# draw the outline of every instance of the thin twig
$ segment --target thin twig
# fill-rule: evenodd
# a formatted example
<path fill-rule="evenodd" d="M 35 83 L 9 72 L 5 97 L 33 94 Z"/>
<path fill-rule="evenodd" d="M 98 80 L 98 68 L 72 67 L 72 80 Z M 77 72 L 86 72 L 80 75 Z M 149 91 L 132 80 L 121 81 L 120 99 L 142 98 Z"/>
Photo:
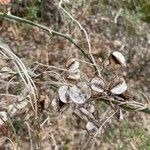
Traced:
<path fill-rule="evenodd" d="M 44 64 L 37 62 L 35 63 L 38 64 L 38 65 L 50 68 L 59 70 L 68 72 L 68 70 L 66 69 L 54 66 Z"/>
<path fill-rule="evenodd" d="M 118 110 L 114 112 L 111 116 L 106 119 L 97 131 L 94 136 L 95 138 L 100 132 L 101 134 L 101 131 L 104 125 L 115 115 Z"/>
<path fill-rule="evenodd" d="M 60 0 L 59 4 L 59 8 L 61 8 L 74 22 L 78 25 L 82 32 L 83 30 L 84 33 L 87 41 L 88 47 L 88 51 L 91 58 L 92 62 L 93 63 L 95 68 L 98 73 L 99 76 L 101 76 L 100 70 L 99 69 L 93 56 L 91 50 L 91 46 L 89 37 L 87 33 L 87 32 L 77 20 L 69 13 L 67 13 L 69 12 L 65 10 L 62 6 L 63 0 Z"/>
<path fill-rule="evenodd" d="M 27 124 L 28 131 L 30 142 L 30 150 L 33 150 L 33 143 L 32 139 L 31 130 L 30 126 L 28 122 L 25 122 L 26 126 Z"/>
<path fill-rule="evenodd" d="M 140 111 L 145 113 L 150 114 L 150 105 L 141 103 L 138 104 L 137 102 L 133 100 L 129 101 L 124 101 L 124 102 L 119 99 L 111 99 L 111 101 L 113 104 L 122 108 L 129 111 Z M 100 101 L 102 101 L 108 104 L 110 103 L 110 100 L 108 98 L 104 97 L 98 97 L 100 98 L 96 98 L 95 100 Z"/>

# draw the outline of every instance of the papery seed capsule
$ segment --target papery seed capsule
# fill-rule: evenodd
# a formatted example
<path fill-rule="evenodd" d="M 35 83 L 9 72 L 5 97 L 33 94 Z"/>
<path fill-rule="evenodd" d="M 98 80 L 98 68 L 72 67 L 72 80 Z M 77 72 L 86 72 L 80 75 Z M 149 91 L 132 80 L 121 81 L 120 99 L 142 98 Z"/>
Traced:
<path fill-rule="evenodd" d="M 92 90 L 100 93 L 104 92 L 105 83 L 103 79 L 98 77 L 94 77 L 91 81 L 91 88 Z"/>
<path fill-rule="evenodd" d="M 59 111 L 59 99 L 57 97 L 53 99 L 51 103 L 51 105 L 53 109 L 53 110 L 58 111 Z"/>
<path fill-rule="evenodd" d="M 123 66 L 126 66 L 126 63 L 125 58 L 122 53 L 118 52 L 119 51 L 114 51 L 112 54 L 112 55 L 118 62 L 119 63 Z"/>
<path fill-rule="evenodd" d="M 58 90 L 59 99 L 64 103 L 68 103 L 69 101 L 69 86 L 67 85 L 63 85 L 65 86 L 61 86 Z"/>
<path fill-rule="evenodd" d="M 75 70 L 79 68 L 80 64 L 77 60 L 78 59 L 72 58 L 70 59 L 69 60 L 66 64 L 67 69 L 71 71 L 71 70 Z"/>
<path fill-rule="evenodd" d="M 92 132 L 93 132 L 97 131 L 97 127 L 94 125 L 95 124 L 89 121 L 88 122 L 86 125 L 86 127 L 87 131 Z"/>
<path fill-rule="evenodd" d="M 111 93 L 119 95 L 120 94 L 121 94 L 127 90 L 127 85 L 124 79 L 122 78 L 121 78 L 119 83 L 113 87 L 110 91 Z"/>

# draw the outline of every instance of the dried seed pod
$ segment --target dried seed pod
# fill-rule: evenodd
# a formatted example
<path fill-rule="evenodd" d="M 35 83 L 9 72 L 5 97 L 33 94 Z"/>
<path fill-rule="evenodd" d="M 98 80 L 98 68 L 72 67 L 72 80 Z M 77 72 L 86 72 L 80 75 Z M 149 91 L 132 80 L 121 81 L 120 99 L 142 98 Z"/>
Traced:
<path fill-rule="evenodd" d="M 90 113 L 94 113 L 95 112 L 95 108 L 94 104 L 89 103 L 89 105 L 87 102 L 85 105 L 84 103 L 84 108 L 87 109 Z"/>
<path fill-rule="evenodd" d="M 11 74 L 7 73 L 0 73 L 0 78 L 5 79 L 6 79 L 12 76 Z"/>
<path fill-rule="evenodd" d="M 66 66 L 68 70 L 69 74 L 67 78 L 73 80 L 79 80 L 80 78 L 80 72 L 79 67 L 80 65 L 78 61 L 74 58 L 70 59 L 67 63 Z"/>
<path fill-rule="evenodd" d="M 79 68 L 80 64 L 79 63 L 75 58 L 73 58 L 69 59 L 69 60 L 66 64 L 67 69 L 71 71 L 73 70 L 73 71 Z"/>
<path fill-rule="evenodd" d="M 69 86 L 67 85 L 63 85 L 65 86 L 61 86 L 58 90 L 59 99 L 64 103 L 68 103 L 69 101 Z"/>
<path fill-rule="evenodd" d="M 15 106 L 17 109 L 21 109 L 25 107 L 28 103 L 28 101 L 26 100 L 22 100 L 24 101 L 21 101 L 15 104 L 17 105 Z"/>
<path fill-rule="evenodd" d="M 124 79 L 122 78 L 121 78 L 119 83 L 113 87 L 110 91 L 111 93 L 119 95 L 120 94 L 121 94 L 127 90 L 127 85 Z"/>
<path fill-rule="evenodd" d="M 16 107 L 12 104 L 13 105 L 9 105 L 7 111 L 11 117 L 13 115 L 18 111 Z"/>
<path fill-rule="evenodd" d="M 119 109 L 119 113 L 118 116 L 119 120 L 123 120 L 124 118 L 124 117 L 123 113 L 121 109 Z"/>
<path fill-rule="evenodd" d="M 90 112 L 88 112 L 90 111 L 84 108 L 85 107 L 80 107 L 79 110 L 87 117 L 95 121 L 96 121 L 94 115 Z"/>
<path fill-rule="evenodd" d="M 99 129 L 93 124 L 95 123 L 93 123 L 89 121 L 88 121 L 86 125 L 86 127 L 87 131 L 91 133 L 97 131 Z"/>
<path fill-rule="evenodd" d="M 88 120 L 88 118 L 84 115 L 77 109 L 75 109 L 73 113 L 74 118 L 75 117 L 77 125 L 77 127 L 84 129 L 85 129 L 86 123 Z M 75 124 L 75 123 L 74 122 L 74 124 Z"/>
<path fill-rule="evenodd" d="M 9 67 L 3 67 L 1 70 L 1 72 L 5 72 L 14 73 Z"/>
<path fill-rule="evenodd" d="M 17 110 L 24 108 L 28 103 L 27 99 L 25 99 L 23 95 L 20 95 L 18 98 L 18 100 L 15 104 L 15 108 L 19 109 Z"/>
<path fill-rule="evenodd" d="M 44 109 L 48 109 L 50 104 L 50 100 L 48 96 L 49 95 L 46 95 L 44 101 Z"/>
<path fill-rule="evenodd" d="M 91 104 L 89 108 L 90 113 L 94 113 L 95 111 L 95 106 Z"/>
<path fill-rule="evenodd" d="M 107 67 L 110 63 L 110 60 L 108 59 L 104 61 L 104 67 L 107 68 Z"/>
<path fill-rule="evenodd" d="M 85 102 L 86 100 L 85 95 L 84 97 L 84 93 L 83 95 L 81 91 L 77 86 L 74 86 L 70 88 L 70 98 L 74 103 L 81 104 Z"/>
<path fill-rule="evenodd" d="M 91 90 L 88 84 L 84 82 L 79 82 L 78 84 L 70 88 L 70 98 L 74 103 L 81 104 L 88 100 L 91 96 Z"/>
<path fill-rule="evenodd" d="M 59 111 L 59 101 L 58 97 L 57 97 L 53 99 L 51 103 L 51 105 L 53 109 L 53 110 L 58 111 Z"/>
<path fill-rule="evenodd" d="M 11 69 L 8 67 L 3 67 L 0 71 L 1 71 L 0 76 L 4 79 L 5 79 L 12 76 L 12 75 L 16 73 Z"/>
<path fill-rule="evenodd" d="M 62 1 L 66 4 L 70 4 L 70 1 L 68 0 L 64 0 Z"/>
<path fill-rule="evenodd" d="M 81 70 L 77 69 L 73 71 L 71 71 L 73 70 L 69 71 L 69 76 L 66 78 L 73 80 L 79 80 L 80 78 L 80 71 Z"/>
<path fill-rule="evenodd" d="M 103 79 L 98 77 L 94 77 L 91 81 L 91 88 L 92 90 L 100 93 L 104 92 L 105 84 L 105 83 Z"/>
<path fill-rule="evenodd" d="M 112 54 L 112 55 L 117 61 L 120 65 L 125 66 L 126 66 L 126 63 L 125 58 L 122 53 L 118 52 L 119 51 L 114 51 Z"/>
<path fill-rule="evenodd" d="M 6 120 L 7 122 L 8 117 L 7 119 L 7 113 L 5 111 L 1 111 L 0 114 L 0 125 L 2 125 Z"/>

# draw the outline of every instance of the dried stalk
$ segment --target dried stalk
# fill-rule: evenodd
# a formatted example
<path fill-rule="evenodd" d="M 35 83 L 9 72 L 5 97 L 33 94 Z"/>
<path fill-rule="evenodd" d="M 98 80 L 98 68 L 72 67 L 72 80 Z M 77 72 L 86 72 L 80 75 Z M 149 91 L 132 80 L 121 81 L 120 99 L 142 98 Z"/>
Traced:
<path fill-rule="evenodd" d="M 100 101 L 102 101 L 108 104 L 112 103 L 113 104 L 119 107 L 129 111 L 138 111 L 143 112 L 149 114 L 150 114 L 150 105 L 137 102 L 133 100 L 127 101 L 124 100 L 123 102 L 122 99 L 117 99 L 119 98 L 113 99 L 112 98 L 110 102 L 110 99 L 103 97 L 98 97 L 100 98 L 96 98 L 95 100 Z"/>

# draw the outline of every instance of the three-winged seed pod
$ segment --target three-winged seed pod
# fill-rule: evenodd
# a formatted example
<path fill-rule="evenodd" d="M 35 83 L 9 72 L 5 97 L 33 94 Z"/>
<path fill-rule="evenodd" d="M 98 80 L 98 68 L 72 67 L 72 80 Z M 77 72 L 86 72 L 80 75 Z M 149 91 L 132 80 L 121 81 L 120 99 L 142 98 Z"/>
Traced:
<path fill-rule="evenodd" d="M 110 94 L 111 92 L 111 96 L 123 94 L 127 89 L 127 86 L 125 81 L 123 77 L 118 77 L 114 79 L 116 81 L 111 81 L 114 84 L 109 84 L 110 81 L 105 81 L 105 75 L 104 77 L 94 76 L 93 78 L 86 80 L 80 78 L 80 65 L 79 61 L 75 58 L 71 58 L 66 64 L 66 66 L 68 73 L 66 79 L 66 83 L 58 88 L 58 91 L 56 96 L 52 101 L 52 105 L 53 109 L 57 111 L 61 109 L 60 103 L 62 103 L 65 105 L 75 104 L 77 106 L 78 110 L 82 112 L 86 117 L 86 123 L 87 123 L 85 128 L 90 132 L 90 131 L 97 130 L 97 121 L 93 121 L 93 122 L 88 118 L 96 119 L 93 115 L 95 112 L 96 107 L 96 103 L 93 103 L 94 99 L 93 98 L 93 93 L 96 93 L 98 96 L 103 95 L 107 96 L 106 95 L 110 96 Z M 112 52 L 114 53 L 111 53 L 110 57 L 116 60 L 116 63 L 124 67 L 126 66 L 125 58 L 124 57 L 120 52 L 116 51 Z M 70 80 L 73 80 L 77 82 L 74 82 L 70 84 Z M 112 76 L 114 76 L 113 73 Z M 88 108 L 87 106 L 88 103 Z"/>

